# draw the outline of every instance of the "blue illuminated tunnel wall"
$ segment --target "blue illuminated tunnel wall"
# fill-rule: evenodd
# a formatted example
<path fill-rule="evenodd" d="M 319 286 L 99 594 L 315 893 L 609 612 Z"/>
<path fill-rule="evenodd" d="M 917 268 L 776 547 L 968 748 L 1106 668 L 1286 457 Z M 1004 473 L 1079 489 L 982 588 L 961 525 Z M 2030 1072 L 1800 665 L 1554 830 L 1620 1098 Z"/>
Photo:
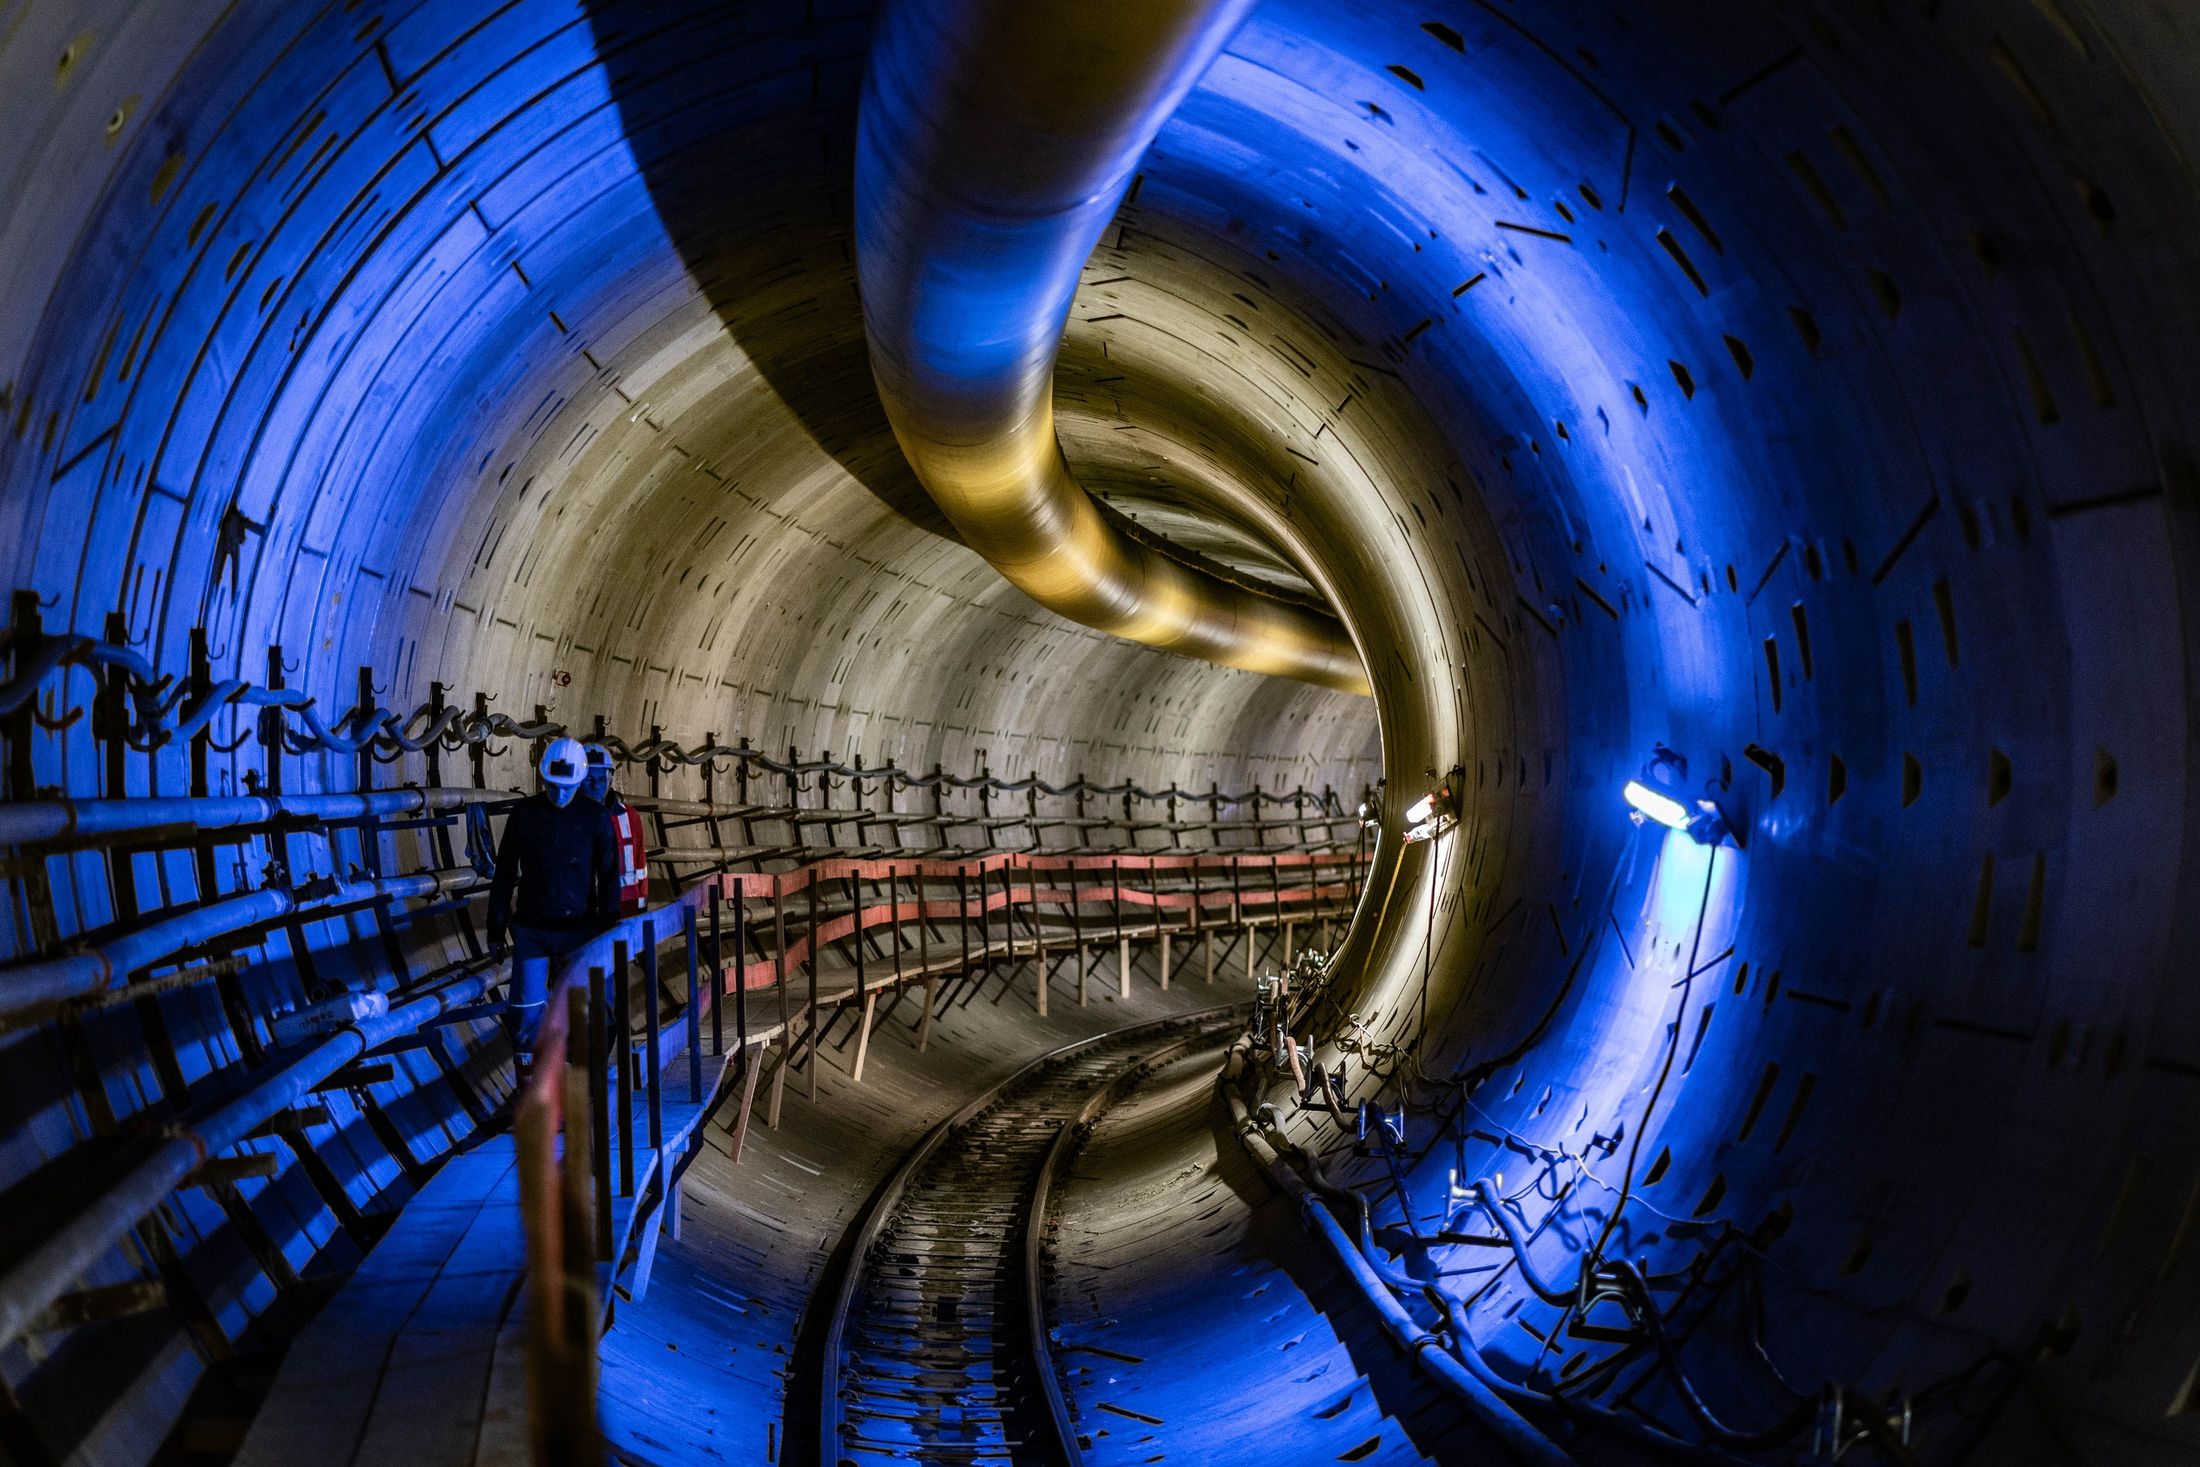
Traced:
<path fill-rule="evenodd" d="M 1378 653 L 1392 791 L 1460 762 L 1466 822 L 1401 859 L 1397 901 L 1363 925 L 1369 1035 L 1420 1046 L 1432 1076 L 1476 1075 L 1477 1140 L 1417 1164 L 1416 1198 L 1434 1207 L 1450 1167 L 1525 1179 L 1522 1146 L 1598 1150 L 1600 1177 L 1632 1176 L 1629 1251 L 1673 1269 L 1725 1226 L 1765 1238 L 1769 1342 L 1793 1375 L 1916 1389 L 1996 1347 L 2039 1368 L 2009 1373 L 1985 1460 L 2019 1460 L 2056 1432 L 2111 1461 L 2192 1453 L 2200 1320 L 2191 1309 L 2200 1005 L 2180 973 L 2200 907 L 2190 891 L 2195 252 L 2193 21 L 2172 9 L 2063 0 L 1756 6 L 1266 0 L 1161 136 L 1070 317 L 1057 396 L 1071 460 L 1130 512 L 1275 574 L 1275 558 L 1200 506 L 1235 491 L 1295 548 Z M 1375 765 L 1366 704 L 1129 649 L 1041 614 L 948 538 L 908 480 L 871 398 L 849 253 L 847 160 L 868 6 L 241 6 L 193 33 L 156 5 L 0 9 L 0 562 L 53 626 L 100 633 L 109 615 L 164 669 L 206 628 L 219 670 L 257 678 L 279 642 L 299 684 L 346 705 L 365 666 L 406 704 L 434 682 L 568 715 L 969 769 L 1358 783 Z M 1618 791 L 1665 747 L 1679 791 L 1715 801 L 1738 838 L 1717 852 L 1628 821 Z M 1471 1320 L 1508 1370 L 1538 1358 L 1554 1311 L 1498 1280 Z M 36 739 L 37 785 L 99 794 L 105 775 L 84 724 Z M 1778 1388 L 1725 1364 L 1751 1346 L 1708 1329 L 1692 1344 L 1736 1415 L 1770 1408 Z M 1554 1264 L 1580 1249 L 1601 1189 L 1583 1180 L 1540 1237 Z M 10 1151 L 13 1176 L 64 1150 L 76 1123 L 58 1103 Z M 90 868 L 58 891 L 63 936 L 112 916 Z M 1936 1449 L 1986 1428 L 1985 1401 L 1962 1397 L 1932 1425 Z M 132 765 L 130 793 L 179 787 L 167 755 Z M 248 746 L 215 769 L 234 788 L 257 757 Z"/>

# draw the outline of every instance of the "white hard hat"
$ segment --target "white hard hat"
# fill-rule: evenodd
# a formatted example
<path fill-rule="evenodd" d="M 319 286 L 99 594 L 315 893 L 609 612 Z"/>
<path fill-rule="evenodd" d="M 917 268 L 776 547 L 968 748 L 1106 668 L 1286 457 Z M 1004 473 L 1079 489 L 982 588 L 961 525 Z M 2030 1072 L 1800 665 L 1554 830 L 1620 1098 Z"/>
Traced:
<path fill-rule="evenodd" d="M 609 770 L 613 768 L 613 757 L 604 746 L 596 743 L 590 743 L 583 746 L 587 764 L 591 770 L 598 769 Z"/>
<path fill-rule="evenodd" d="M 539 767 L 544 780 L 556 786 L 572 786 L 581 783 L 585 777 L 587 762 L 583 749 L 578 741 L 568 737 L 562 737 L 550 741 Z"/>

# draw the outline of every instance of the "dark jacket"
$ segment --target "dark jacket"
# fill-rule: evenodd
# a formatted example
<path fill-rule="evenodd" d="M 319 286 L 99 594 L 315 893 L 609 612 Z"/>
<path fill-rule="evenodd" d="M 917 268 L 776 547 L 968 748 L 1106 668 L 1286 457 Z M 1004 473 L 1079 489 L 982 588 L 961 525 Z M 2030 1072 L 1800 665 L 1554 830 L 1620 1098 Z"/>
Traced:
<path fill-rule="evenodd" d="M 488 924 L 491 937 L 501 937 L 511 925 L 554 930 L 577 930 L 610 925 L 618 918 L 619 879 L 614 834 L 604 807 L 578 795 L 561 810 L 545 794 L 537 794 L 519 802 L 509 813 L 499 842 L 489 898 Z"/>

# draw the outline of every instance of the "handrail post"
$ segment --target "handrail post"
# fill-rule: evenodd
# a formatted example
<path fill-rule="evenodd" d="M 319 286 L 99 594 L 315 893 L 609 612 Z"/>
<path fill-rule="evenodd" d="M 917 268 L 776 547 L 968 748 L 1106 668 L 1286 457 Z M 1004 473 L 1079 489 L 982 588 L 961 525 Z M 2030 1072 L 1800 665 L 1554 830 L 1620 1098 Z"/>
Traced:
<path fill-rule="evenodd" d="M 566 1148 L 555 1197 L 547 1200 L 553 1209 L 559 1255 L 545 1287 L 537 1286 L 534 1299 L 556 1295 L 547 1317 L 531 1327 L 550 1368 L 541 1378 L 543 1394 L 536 1399 L 536 1461 L 560 1465 L 592 1462 L 602 1455 L 595 1408 L 598 1380 L 597 1254 L 606 1234 L 592 1227 L 593 1217 L 608 1201 L 606 1189 L 596 1184 L 601 1158 L 591 1139 L 601 1108 L 591 1082 L 591 1048 L 581 1048 L 583 1036 L 600 1036 L 600 1016 L 590 1005 L 591 995 L 576 982 L 563 989 L 566 1006 L 565 1064 L 559 1077 Z M 546 1152 L 550 1137 L 541 1138 Z"/>
<path fill-rule="evenodd" d="M 1201 933 L 1205 983 L 1212 984 L 1216 977 L 1216 958 L 1213 925 L 1205 921 L 1198 878 L 1200 856 L 1194 855 L 1193 862 L 1195 929 Z"/>
<path fill-rule="evenodd" d="M 725 983 L 721 929 L 722 886 L 719 880 L 714 878 L 710 897 L 709 967 L 712 974 L 711 1005 L 712 1051 L 715 1056 L 723 1057 L 723 1002 Z M 737 957 L 741 957 L 745 970 L 745 952 L 741 944 L 741 934 L 738 915 L 736 919 L 735 942 Z"/>
<path fill-rule="evenodd" d="M 615 941 L 611 1026 L 615 1042 L 616 1094 L 620 1164 L 619 1196 L 632 1196 L 634 1189 L 633 1096 L 635 1081 L 631 1028 L 631 955 L 626 939 Z"/>
<path fill-rule="evenodd" d="M 924 978 L 924 1004 L 916 1042 L 917 1052 L 924 1053 L 928 1045 L 937 991 L 937 976 L 932 967 L 930 956 L 930 924 L 924 863 L 920 858 L 915 867 L 915 888 L 919 934 L 919 959 Z"/>
<path fill-rule="evenodd" d="M 1231 924 L 1245 943 L 1245 959 L 1248 981 L 1254 977 L 1254 943 L 1253 930 L 1246 918 L 1244 903 L 1242 858 L 1235 854 L 1228 856 L 1231 879 Z"/>
<path fill-rule="evenodd" d="M 781 1041 L 787 1051 L 786 1059 L 791 1061 L 792 1052 L 787 965 L 787 937 L 785 921 L 785 886 L 777 875 L 772 880 L 772 897 L 775 949 L 775 980 L 779 998 L 779 1014 L 781 1029 Z"/>
<path fill-rule="evenodd" d="M 600 1108 L 590 1084 L 591 1050 L 577 1041 L 594 1031 L 599 1021 L 591 1006 L 592 994 L 575 984 L 566 989 L 568 1019 L 565 1073 L 560 1078 L 564 1088 L 564 1129 L 565 1135 L 563 1267 L 566 1278 L 577 1281 L 585 1279 L 592 1294 L 598 1245 L 595 1226 L 596 1196 L 602 1189 L 595 1185 L 602 1164 L 593 1137 Z M 594 1316 L 592 1307 L 585 1326 L 567 1318 L 567 1329 L 583 1329 L 592 1340 Z"/>
<path fill-rule="evenodd" d="M 809 924 L 808 1014 L 806 1039 L 809 1087 L 811 1100 L 817 1099 L 819 1085 L 818 1066 L 818 972 L 821 956 L 817 910 L 817 870 L 812 864 L 806 888 Z"/>
<path fill-rule="evenodd" d="M 855 1000 L 859 1011 L 866 1001 L 867 979 L 866 962 L 865 915 L 863 880 L 859 870 L 850 877 L 852 939 L 855 951 Z"/>
<path fill-rule="evenodd" d="M 610 1116 L 607 1093 L 610 1063 L 607 1045 L 608 1014 L 607 1003 L 607 973 L 601 965 L 590 968 L 590 998 L 587 1035 L 591 1116 L 593 1137 L 590 1153 L 595 1183 L 594 1253 L 599 1262 L 609 1258 L 612 1227 Z"/>
<path fill-rule="evenodd" d="M 1077 964 L 1077 990 L 1079 1007 L 1085 1007 L 1088 1001 L 1088 956 L 1083 933 L 1079 891 L 1077 879 L 1078 869 L 1075 857 L 1070 857 L 1067 871 L 1070 887 L 1069 909 Z"/>
<path fill-rule="evenodd" d="M 660 1006 L 661 1000 L 656 938 L 653 931 L 644 935 L 642 960 L 644 995 L 646 1053 L 644 1059 L 645 1090 L 649 1145 L 653 1152 L 662 1152 L 663 1143 L 661 1063 L 660 1058 Z"/>
<path fill-rule="evenodd" d="M 748 1023 L 746 992 L 747 938 L 745 907 L 745 891 L 737 887 L 734 896 L 734 945 L 738 970 L 735 993 L 737 1044 L 743 1055 L 743 1063 L 747 1065 Z M 724 971 L 722 962 L 714 951 L 714 963 L 719 974 L 717 992 L 722 996 L 724 988 Z M 717 1027 L 722 1014 L 714 1008 L 714 1034 L 718 1036 L 719 1053 L 723 1054 L 722 1033 Z"/>
<path fill-rule="evenodd" d="M 979 906 L 978 910 L 980 945 L 984 966 L 989 972 L 993 958 L 992 925 L 990 901 L 990 883 L 981 858 L 978 868 Z M 977 985 L 982 989 L 983 983 L 982 977 Z"/>
<path fill-rule="evenodd" d="M 1015 906 L 1012 876 L 1014 857 L 1011 853 L 1003 860 L 1001 868 L 1004 896 L 1004 912 L 1009 964 L 1009 977 L 1005 987 L 1012 987 L 1014 966 L 1016 961 Z M 1048 985 L 1043 943 L 1038 940 L 1035 903 L 1032 915 L 1034 926 L 1036 1012 L 1042 1018 L 1048 1015 Z"/>
<path fill-rule="evenodd" d="M 1119 996 L 1127 1001 L 1131 993 L 1130 947 L 1123 902 L 1121 857 L 1114 857 L 1111 863 L 1113 878 L 1113 896 L 1119 967 Z"/>
<path fill-rule="evenodd" d="M 697 1105 L 702 1104 L 702 1036 L 701 1031 L 699 937 L 695 909 L 690 905 L 683 910 L 683 933 L 685 940 L 687 963 L 686 1037 L 689 1058 L 690 1100 Z M 708 878 L 713 881 L 712 892 L 716 896 L 715 878 Z"/>

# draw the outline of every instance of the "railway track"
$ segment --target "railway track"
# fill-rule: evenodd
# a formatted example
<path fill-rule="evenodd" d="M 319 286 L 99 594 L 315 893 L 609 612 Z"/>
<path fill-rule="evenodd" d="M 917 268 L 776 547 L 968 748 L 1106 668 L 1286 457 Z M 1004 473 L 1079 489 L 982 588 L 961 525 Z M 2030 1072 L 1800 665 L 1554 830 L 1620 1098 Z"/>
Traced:
<path fill-rule="evenodd" d="M 1123 1084 L 1152 1064 L 1243 1023 L 1243 1007 L 1234 1006 L 1133 1026 L 1050 1052 L 996 1086 L 928 1133 L 860 1215 L 823 1344 L 819 1460 L 828 1467 L 861 1467 L 878 1462 L 1055 1464 L 1076 1467 L 1082 1459 L 1048 1347 L 1040 1280 L 1041 1226 L 1053 1180 L 1081 1126 L 1089 1124 Z"/>

